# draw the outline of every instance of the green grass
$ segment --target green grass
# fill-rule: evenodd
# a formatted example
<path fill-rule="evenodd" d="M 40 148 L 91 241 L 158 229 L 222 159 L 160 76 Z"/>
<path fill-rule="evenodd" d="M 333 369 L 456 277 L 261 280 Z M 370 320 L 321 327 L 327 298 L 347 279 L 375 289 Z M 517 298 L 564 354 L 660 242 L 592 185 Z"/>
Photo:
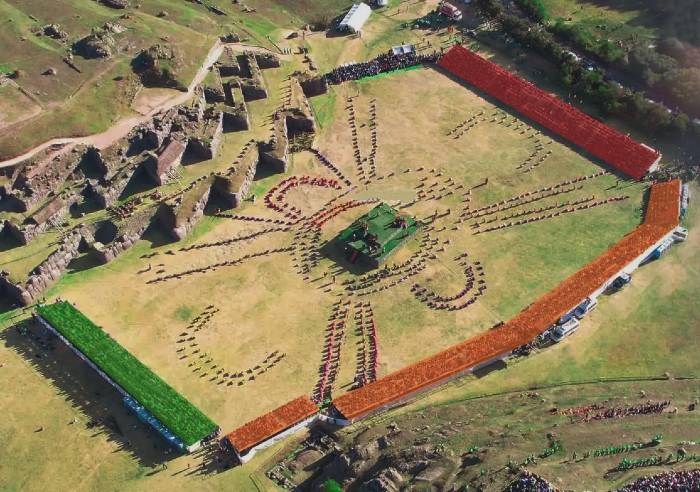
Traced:
<path fill-rule="evenodd" d="M 336 92 L 331 89 L 325 94 L 310 98 L 309 101 L 314 112 L 315 119 L 320 128 L 322 128 L 333 121 L 335 114 L 335 105 L 337 97 Z"/>
<path fill-rule="evenodd" d="M 242 23 L 244 26 L 260 36 L 266 37 L 272 34 L 277 28 L 277 26 L 265 18 L 258 16 L 256 17 L 247 17 L 242 20 Z"/>
<path fill-rule="evenodd" d="M 174 314 L 175 319 L 182 321 L 188 321 L 191 317 L 193 313 L 193 309 L 189 306 L 182 305 L 176 310 Z"/>
<path fill-rule="evenodd" d="M 357 81 L 358 83 L 362 83 L 378 79 L 407 72 L 424 68 L 423 65 L 414 65 L 389 72 L 385 72 L 370 76 L 364 78 Z"/>
<path fill-rule="evenodd" d="M 102 330 L 69 303 L 65 301 L 60 301 L 50 305 L 38 306 L 36 312 L 116 383 L 132 396 L 188 446 L 212 434 L 218 428 L 213 422 Z"/>

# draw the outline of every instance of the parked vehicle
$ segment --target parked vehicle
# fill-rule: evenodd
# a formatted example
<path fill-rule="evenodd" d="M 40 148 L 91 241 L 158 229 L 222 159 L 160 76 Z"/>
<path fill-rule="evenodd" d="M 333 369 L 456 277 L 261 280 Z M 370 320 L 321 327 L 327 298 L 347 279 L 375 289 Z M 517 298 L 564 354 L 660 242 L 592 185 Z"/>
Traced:
<path fill-rule="evenodd" d="M 559 342 L 573 333 L 579 328 L 580 324 L 579 320 L 575 318 L 571 318 L 570 320 L 563 324 L 557 325 L 551 333 L 550 337 L 555 344 Z"/>
<path fill-rule="evenodd" d="M 616 292 L 622 289 L 631 282 L 632 278 L 629 274 L 623 273 L 613 281 L 608 289 L 610 293 Z"/>
<path fill-rule="evenodd" d="M 596 308 L 598 304 L 597 300 L 588 298 L 578 306 L 574 311 L 574 316 L 580 320 L 588 313 Z"/>
<path fill-rule="evenodd" d="M 443 15 L 454 21 L 458 21 L 462 20 L 462 12 L 456 7 L 450 3 L 442 0 L 438 8 L 438 12 Z"/>

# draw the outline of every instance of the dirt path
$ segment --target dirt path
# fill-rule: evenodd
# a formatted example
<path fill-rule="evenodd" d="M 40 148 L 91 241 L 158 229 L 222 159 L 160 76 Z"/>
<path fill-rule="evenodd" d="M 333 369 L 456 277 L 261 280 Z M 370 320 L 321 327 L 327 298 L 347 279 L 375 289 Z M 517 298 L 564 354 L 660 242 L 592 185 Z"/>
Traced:
<path fill-rule="evenodd" d="M 92 145 L 101 149 L 107 147 L 126 135 L 136 126 L 149 120 L 155 115 L 187 101 L 193 94 L 195 87 L 201 83 L 206 76 L 208 71 L 219 58 L 225 47 L 230 47 L 237 52 L 250 51 L 272 53 L 284 60 L 290 59 L 292 55 L 279 55 L 268 49 L 258 46 L 235 43 L 222 43 L 218 39 L 209 52 L 189 86 L 187 92 L 182 92 L 167 98 L 156 101 L 149 101 L 154 105 L 147 112 L 123 118 L 110 128 L 104 132 L 83 137 L 65 138 L 55 138 L 39 145 L 19 156 L 0 162 L 0 168 L 12 166 L 31 157 L 41 151 L 53 145 L 60 144 L 79 144 Z"/>
<path fill-rule="evenodd" d="M 0 168 L 14 165 L 53 145 L 60 144 L 83 144 L 92 145 L 98 148 L 105 148 L 126 135 L 136 126 L 147 121 L 154 116 L 188 100 L 192 95 L 196 86 L 200 84 L 213 64 L 218 60 L 225 46 L 231 46 L 235 51 L 251 50 L 269 51 L 256 47 L 237 44 L 224 44 L 217 40 L 210 50 L 188 88 L 187 92 L 182 92 L 161 101 L 146 113 L 123 118 L 110 128 L 104 132 L 83 137 L 71 138 L 56 138 L 43 143 L 33 148 L 22 155 L 0 162 Z"/>

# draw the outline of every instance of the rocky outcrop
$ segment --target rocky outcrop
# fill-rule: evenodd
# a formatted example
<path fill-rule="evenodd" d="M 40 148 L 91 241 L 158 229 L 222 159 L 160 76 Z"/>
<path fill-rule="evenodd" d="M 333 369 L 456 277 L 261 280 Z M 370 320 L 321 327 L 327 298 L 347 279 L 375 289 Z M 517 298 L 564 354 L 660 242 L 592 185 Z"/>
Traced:
<path fill-rule="evenodd" d="M 100 0 L 102 4 L 115 9 L 124 9 L 128 7 L 129 5 L 129 0 Z"/>
<path fill-rule="evenodd" d="M 286 116 L 284 112 L 278 111 L 273 115 L 273 133 L 269 141 L 260 144 L 260 162 L 265 165 L 270 167 L 274 172 L 286 172 L 288 165 L 288 149 L 289 145 L 286 120 Z"/>
<path fill-rule="evenodd" d="M 95 242 L 91 245 L 95 256 L 101 263 L 108 263 L 128 249 L 141 238 L 143 234 L 149 226 L 153 217 L 157 210 L 155 207 L 149 207 L 133 214 L 121 223 L 115 224 L 117 228 L 116 238 L 108 244 L 103 244 L 99 242 Z"/>
<path fill-rule="evenodd" d="M 59 24 L 48 24 L 42 27 L 42 31 L 43 35 L 50 37 L 57 40 L 63 40 L 68 38 L 68 33 L 62 29 Z"/>
<path fill-rule="evenodd" d="M 138 53 L 136 57 L 132 60 L 132 66 L 134 70 L 139 76 L 144 86 L 173 88 L 180 90 L 187 90 L 187 87 L 178 79 L 178 75 L 180 64 L 180 58 L 176 52 L 172 47 L 160 44 L 156 44 Z"/>
<path fill-rule="evenodd" d="M 254 178 L 259 160 L 259 148 L 255 141 L 250 140 L 243 148 L 234 164 L 225 172 L 215 174 L 212 189 L 213 192 L 226 208 L 236 208 L 244 201 Z"/>
<path fill-rule="evenodd" d="M 74 43 L 72 49 L 75 54 L 87 59 L 91 59 L 108 58 L 112 56 L 112 51 L 115 45 L 115 41 L 111 32 L 104 30 L 94 30 L 93 32 Z"/>
<path fill-rule="evenodd" d="M 204 210 L 209 199 L 213 178 L 209 177 L 203 177 L 193 183 L 181 194 L 162 203 L 159 208 L 157 218 L 166 233 L 175 240 L 178 241 L 185 238 L 201 218 L 204 214 Z"/>
<path fill-rule="evenodd" d="M 188 150 L 192 152 L 202 159 L 212 159 L 217 155 L 220 144 L 223 131 L 223 115 L 222 111 L 210 107 L 205 113 L 200 124 L 194 133 L 189 135 Z"/>
<path fill-rule="evenodd" d="M 237 33 L 231 32 L 225 34 L 220 36 L 220 38 L 221 42 L 226 43 L 236 43 L 240 42 L 240 37 Z"/>

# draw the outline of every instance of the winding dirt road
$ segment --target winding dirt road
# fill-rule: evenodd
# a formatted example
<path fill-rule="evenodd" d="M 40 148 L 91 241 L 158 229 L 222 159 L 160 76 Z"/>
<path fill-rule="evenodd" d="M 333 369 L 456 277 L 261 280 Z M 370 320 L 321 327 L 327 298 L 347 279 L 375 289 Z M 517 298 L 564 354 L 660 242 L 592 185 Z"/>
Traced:
<path fill-rule="evenodd" d="M 135 115 L 123 118 L 114 125 L 104 132 L 82 137 L 68 138 L 55 138 L 45 142 L 18 156 L 4 161 L 0 161 L 0 168 L 12 166 L 33 156 L 39 152 L 53 145 L 66 145 L 70 147 L 80 144 L 91 145 L 101 149 L 107 147 L 126 135 L 136 126 L 148 121 L 155 115 L 187 101 L 193 94 L 194 90 L 203 80 L 212 66 L 219 58 L 225 47 L 229 46 L 236 51 L 241 51 L 245 50 L 270 52 L 270 50 L 256 46 L 243 45 L 238 43 L 223 43 L 218 40 L 210 50 L 189 86 L 187 91 L 172 96 L 154 106 L 148 113 Z"/>

